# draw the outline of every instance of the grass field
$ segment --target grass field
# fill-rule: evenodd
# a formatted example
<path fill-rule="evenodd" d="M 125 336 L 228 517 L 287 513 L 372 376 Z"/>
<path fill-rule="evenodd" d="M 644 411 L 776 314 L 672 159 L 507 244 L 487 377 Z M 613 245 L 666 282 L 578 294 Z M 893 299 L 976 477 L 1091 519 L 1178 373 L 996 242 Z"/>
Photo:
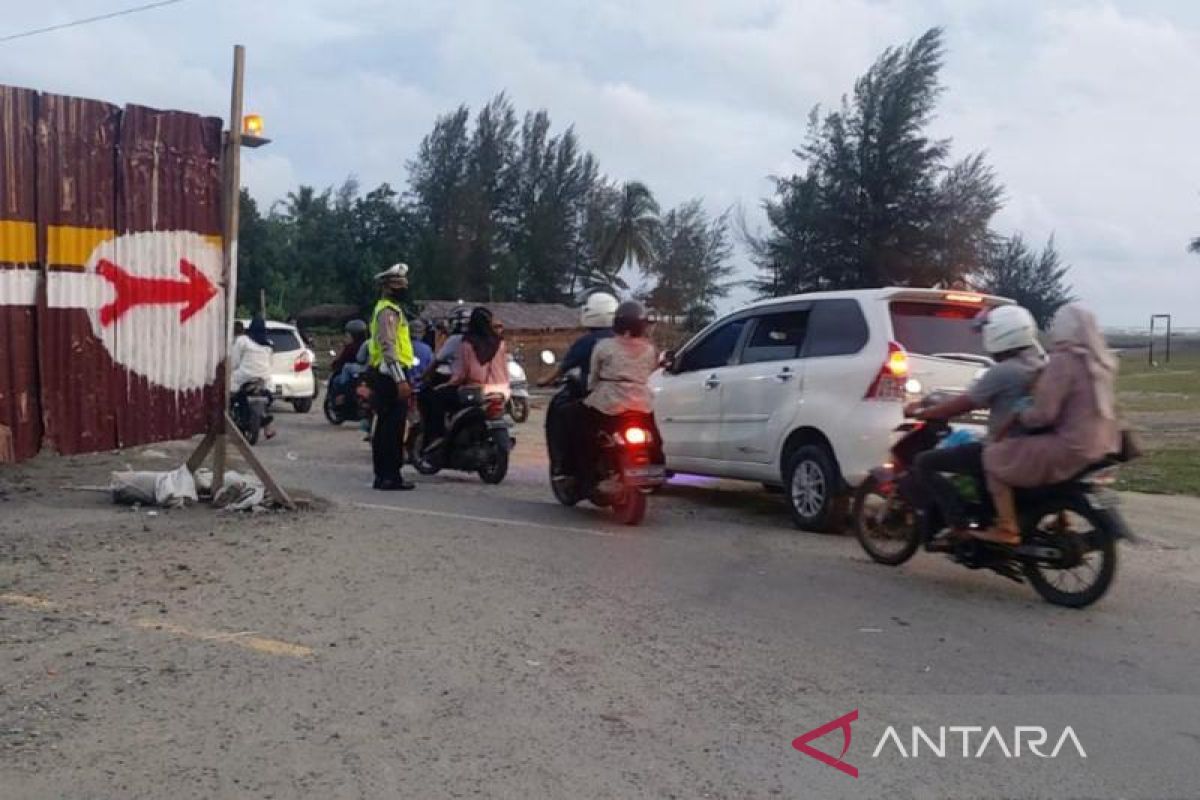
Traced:
<path fill-rule="evenodd" d="M 1148 364 L 1145 350 L 1131 350 L 1123 352 L 1118 388 L 1122 411 L 1141 433 L 1147 450 L 1147 456 L 1122 468 L 1120 487 L 1128 490 L 1161 493 L 1200 495 L 1200 342 L 1191 340 L 1175 343 L 1171 361 L 1152 366 Z"/>

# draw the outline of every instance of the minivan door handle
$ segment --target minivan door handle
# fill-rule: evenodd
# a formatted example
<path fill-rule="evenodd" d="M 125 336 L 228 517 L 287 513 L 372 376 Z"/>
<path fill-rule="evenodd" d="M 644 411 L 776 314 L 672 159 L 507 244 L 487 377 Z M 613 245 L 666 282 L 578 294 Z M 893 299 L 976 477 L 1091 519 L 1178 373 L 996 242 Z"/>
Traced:
<path fill-rule="evenodd" d="M 774 376 L 777 381 L 782 383 L 790 380 L 796 375 L 791 371 L 791 367 L 781 367 L 781 371 Z"/>
<path fill-rule="evenodd" d="M 721 382 L 714 372 L 704 382 L 705 389 L 711 390 L 720 386 Z"/>

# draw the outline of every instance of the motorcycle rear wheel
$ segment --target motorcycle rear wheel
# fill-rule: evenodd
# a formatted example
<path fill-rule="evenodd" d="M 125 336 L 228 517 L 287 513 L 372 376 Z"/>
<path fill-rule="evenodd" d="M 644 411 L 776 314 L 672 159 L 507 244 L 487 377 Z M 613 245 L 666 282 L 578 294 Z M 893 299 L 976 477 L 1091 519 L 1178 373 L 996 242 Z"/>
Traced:
<path fill-rule="evenodd" d="M 517 423 L 523 423 L 527 421 L 529 416 L 529 401 L 524 398 L 519 398 L 513 397 L 510 402 L 510 411 L 512 419 Z"/>
<path fill-rule="evenodd" d="M 875 562 L 891 566 L 902 565 L 915 554 L 920 544 L 920 532 L 915 522 L 914 512 L 905 501 L 895 495 L 894 485 L 890 488 L 883 487 L 875 477 L 868 477 L 857 490 L 854 497 L 852 518 L 856 537 L 864 550 Z"/>
<path fill-rule="evenodd" d="M 327 392 L 323 405 L 324 415 L 329 422 L 334 425 L 340 425 L 344 423 L 346 419 L 339 409 L 335 402 L 335 395 L 331 392 Z"/>
<path fill-rule="evenodd" d="M 632 526 L 640 524 L 643 520 L 646 512 L 647 502 L 646 495 L 636 488 L 632 487 L 625 487 L 619 496 L 614 498 L 611 506 L 617 521 L 624 525 Z"/>
<path fill-rule="evenodd" d="M 242 433 L 248 444 L 252 445 L 256 445 L 259 439 L 261 426 L 261 418 L 251 411 L 241 422 Z"/>
<path fill-rule="evenodd" d="M 509 454 L 508 449 L 497 444 L 493 444 L 491 458 L 484 463 L 478 470 L 478 475 L 484 483 L 491 485 L 500 484 L 506 476 L 509 464 Z"/>
<path fill-rule="evenodd" d="M 1066 549 L 1069 562 L 1058 568 L 1031 559 L 1023 561 L 1023 572 L 1041 598 L 1052 604 L 1072 608 L 1083 608 L 1096 602 L 1106 593 L 1115 577 L 1117 565 L 1116 533 L 1111 527 L 1106 515 L 1092 508 L 1085 499 L 1077 497 L 1048 499 L 1032 509 L 1025 519 L 1023 541 L 1027 544 L 1043 543 Z M 1069 550 L 1073 546 L 1078 548 L 1074 553 Z"/>

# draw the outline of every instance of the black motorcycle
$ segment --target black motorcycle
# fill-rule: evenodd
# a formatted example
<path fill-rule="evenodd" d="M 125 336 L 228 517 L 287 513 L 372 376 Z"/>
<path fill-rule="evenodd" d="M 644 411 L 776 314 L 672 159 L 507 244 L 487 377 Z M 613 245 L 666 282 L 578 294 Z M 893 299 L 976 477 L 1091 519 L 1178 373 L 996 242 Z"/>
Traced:
<path fill-rule="evenodd" d="M 230 412 L 233 419 L 242 435 L 250 445 L 254 445 L 258 442 L 261 430 L 272 421 L 269 410 L 273 397 L 265 382 L 258 380 L 252 380 L 244 384 L 230 399 Z"/>
<path fill-rule="evenodd" d="M 615 419 L 606 429 L 596 431 L 595 453 L 597 461 L 592 470 L 595 480 L 589 485 L 579 485 L 577 476 L 555 479 L 552 466 L 551 483 L 554 496 L 562 505 L 573 506 L 585 498 L 597 506 L 611 508 L 617 520 L 626 525 L 639 525 L 646 514 L 647 495 L 662 486 L 665 480 L 665 471 L 659 443 L 655 439 L 656 428 L 651 415 L 632 413 Z M 579 401 L 586 395 L 577 374 L 568 374 L 560 383 L 559 391 L 552 400 L 548 412 L 548 430 L 553 424 L 553 416 L 562 413 L 565 406 Z M 547 443 L 552 465 L 561 459 L 566 449 L 561 442 L 552 442 L 548 436 Z"/>
<path fill-rule="evenodd" d="M 515 440 L 510 434 L 512 424 L 505 414 L 505 397 L 499 394 L 485 395 L 480 387 L 463 387 L 458 390 L 460 410 L 453 414 L 447 426 L 447 433 L 440 445 L 429 451 L 420 421 L 413 425 L 406 436 L 406 448 L 409 462 L 423 475 L 432 475 L 446 469 L 477 473 L 486 484 L 500 484 L 508 472 L 510 450 L 515 446 Z"/>
<path fill-rule="evenodd" d="M 1017 582 L 1027 579 L 1043 599 L 1055 605 L 1082 608 L 1099 600 L 1112 584 L 1117 568 L 1117 539 L 1134 539 L 1119 512 L 1117 495 L 1112 489 L 1117 465 L 1128 458 L 1118 453 L 1060 484 L 1016 491 L 1022 542 L 1016 546 L 996 544 L 969 537 L 959 538 L 948 533 L 939 508 L 911 468 L 918 454 L 934 448 L 952 431 L 946 421 L 907 422 L 896 428 L 901 435 L 892 448 L 893 462 L 875 469 L 854 494 L 853 517 L 856 535 L 865 552 L 875 561 L 893 567 L 908 561 L 923 544 L 927 551 L 945 553 L 956 562 L 971 569 L 988 569 Z M 987 490 L 974 479 L 958 477 L 955 484 L 962 495 L 972 527 L 986 528 L 994 522 L 995 512 Z"/>
<path fill-rule="evenodd" d="M 364 390 L 366 376 L 365 372 L 347 383 L 340 385 L 335 383 L 336 375 L 329 377 L 323 408 L 326 419 L 333 425 L 340 425 L 348 421 L 357 421 L 369 418 L 370 413 L 369 392 Z"/>

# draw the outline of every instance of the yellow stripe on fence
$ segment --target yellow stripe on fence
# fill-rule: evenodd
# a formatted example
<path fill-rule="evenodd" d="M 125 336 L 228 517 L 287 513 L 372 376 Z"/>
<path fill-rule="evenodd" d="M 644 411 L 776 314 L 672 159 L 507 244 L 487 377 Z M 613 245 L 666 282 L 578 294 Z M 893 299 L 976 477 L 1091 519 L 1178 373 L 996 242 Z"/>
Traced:
<path fill-rule="evenodd" d="M 50 265 L 84 268 L 96 247 L 117 235 L 113 229 L 53 225 L 46 228 L 46 263 Z M 38 262 L 37 253 L 36 225 L 31 222 L 0 220 L 0 263 L 16 263 L 29 264 Z M 222 247 L 222 237 L 218 235 L 204 235 L 205 241 L 218 248 Z"/>
<path fill-rule="evenodd" d="M 46 251 L 46 262 L 51 265 L 83 267 L 96 247 L 114 237 L 115 233 L 112 229 L 65 226 L 49 226 L 47 230 Z"/>
<path fill-rule="evenodd" d="M 36 225 L 31 222 L 0 220 L 0 262 L 9 263 L 31 264 L 37 262 Z"/>

